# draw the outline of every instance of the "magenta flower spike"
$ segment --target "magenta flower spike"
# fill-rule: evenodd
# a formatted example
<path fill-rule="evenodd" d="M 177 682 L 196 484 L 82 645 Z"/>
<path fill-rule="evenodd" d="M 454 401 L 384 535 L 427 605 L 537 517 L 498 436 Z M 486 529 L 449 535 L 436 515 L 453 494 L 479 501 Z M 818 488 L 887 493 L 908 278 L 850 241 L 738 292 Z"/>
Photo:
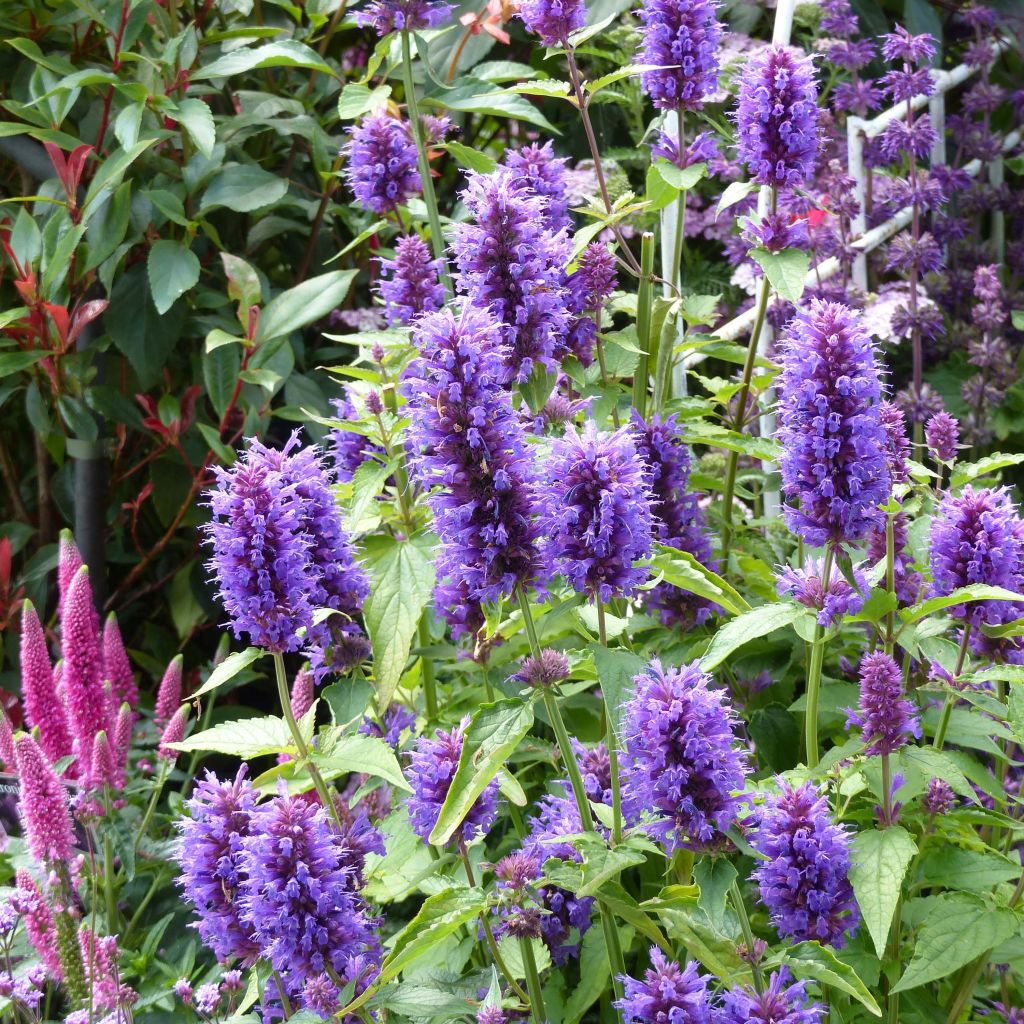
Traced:
<path fill-rule="evenodd" d="M 303 667 L 294 677 L 291 693 L 290 702 L 293 715 L 297 720 L 302 718 L 312 706 L 315 698 L 315 682 L 313 674 L 307 667 Z"/>
<path fill-rule="evenodd" d="M 113 744 L 113 750 L 117 775 L 117 787 L 123 789 L 131 745 L 134 724 L 137 716 L 131 706 L 127 703 L 123 703 L 119 709 L 115 724 Z"/>
<path fill-rule="evenodd" d="M 27 600 L 23 606 L 20 651 L 22 698 L 26 722 L 30 727 L 39 729 L 39 743 L 46 757 L 53 762 L 72 753 L 72 738 L 64 706 L 58 695 L 45 634 L 33 605 Z"/>
<path fill-rule="evenodd" d="M 23 868 L 18 868 L 15 878 L 16 887 L 15 897 L 17 908 L 23 919 L 29 940 L 51 977 L 59 982 L 62 978 L 62 971 L 57 946 L 57 941 L 52 914 L 43 895 L 31 874 Z"/>
<path fill-rule="evenodd" d="M 179 706 L 167 724 L 161 736 L 158 748 L 158 756 L 163 760 L 173 763 L 180 754 L 172 745 L 181 742 L 184 736 L 189 717 L 190 708 L 187 703 Z"/>
<path fill-rule="evenodd" d="M 58 585 L 59 597 L 58 612 L 61 617 L 68 592 L 75 577 L 84 564 L 70 530 L 62 530 L 60 535 L 58 553 Z"/>
<path fill-rule="evenodd" d="M 20 807 L 27 843 L 32 856 L 43 865 L 67 864 L 74 854 L 74 839 L 67 792 L 40 748 L 29 734 L 20 733 L 14 740 L 20 788 Z"/>
<path fill-rule="evenodd" d="M 16 772 L 16 759 L 11 724 L 5 712 L 0 711 L 0 760 L 7 771 Z"/>
<path fill-rule="evenodd" d="M 102 683 L 100 642 L 87 567 L 82 566 L 76 574 L 67 592 L 62 617 L 63 684 L 76 751 L 80 761 L 80 771 L 85 774 L 96 734 L 108 730 L 111 714 L 110 698 Z"/>
<path fill-rule="evenodd" d="M 89 778 L 93 788 L 104 786 L 113 788 L 116 784 L 117 772 L 113 751 L 106 732 L 102 731 L 96 734 L 92 747 L 92 754 Z"/>
<path fill-rule="evenodd" d="M 165 726 L 175 713 L 181 703 L 183 679 L 183 659 L 182 655 L 177 655 L 169 663 L 160 683 L 156 700 L 154 714 L 154 722 L 159 727 Z"/>
<path fill-rule="evenodd" d="M 111 612 L 105 623 L 102 637 L 103 659 L 106 676 L 109 681 L 113 697 L 117 705 L 126 702 L 134 708 L 138 706 L 138 688 L 115 615 Z"/>

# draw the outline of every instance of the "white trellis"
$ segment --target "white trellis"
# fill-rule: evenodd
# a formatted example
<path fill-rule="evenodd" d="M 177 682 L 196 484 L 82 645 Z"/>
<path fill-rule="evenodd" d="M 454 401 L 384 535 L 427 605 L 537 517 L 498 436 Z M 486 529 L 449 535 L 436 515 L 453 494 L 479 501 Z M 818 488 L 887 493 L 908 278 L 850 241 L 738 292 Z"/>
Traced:
<path fill-rule="evenodd" d="M 847 119 L 848 173 L 854 180 L 854 194 L 860 210 L 851 225 L 851 247 L 857 251 L 852 268 L 853 282 L 861 288 L 867 288 L 867 256 L 909 224 L 912 217 L 912 207 L 906 207 L 884 222 L 868 231 L 866 221 L 867 186 L 868 174 L 864 156 L 865 141 L 878 135 L 894 120 L 907 117 L 907 102 L 903 101 L 867 120 L 852 115 Z M 910 101 L 911 110 L 927 107 L 938 137 L 931 154 L 932 166 L 946 163 L 945 116 L 945 96 L 952 89 L 962 84 L 980 70 L 977 66 L 962 64 L 950 70 L 933 71 L 935 90 L 931 97 L 915 96 Z M 670 278 L 677 208 L 674 202 L 661 213 L 663 277 Z M 753 328 L 756 310 L 752 307 L 717 328 L 713 336 L 723 340 L 735 340 Z M 772 43 L 789 44 L 795 0 L 779 0 Z M 700 364 L 708 356 L 700 350 L 685 354 L 675 367 L 675 394 L 687 394 L 686 371 Z M 808 287 L 829 279 L 840 272 L 843 263 L 833 255 L 809 269 L 805 282 Z M 763 403 L 759 419 L 760 436 L 769 437 L 774 433 L 775 423 L 770 394 Z M 998 212 L 993 219 L 993 237 L 998 259 L 1002 261 L 1005 229 Z M 767 487 L 764 496 L 765 516 L 777 515 L 780 503 L 778 488 Z M 772 330 L 766 320 L 758 339 L 750 339 L 751 344 L 757 344 L 759 354 L 765 354 L 772 341 Z M 988 163 L 988 179 L 993 185 L 1003 181 L 1003 160 L 997 159 Z M 1014 130 L 1003 139 L 1002 152 L 1008 153 L 1021 143 L 1021 130 Z M 759 191 L 758 210 L 762 216 L 767 210 L 769 189 L 763 188 Z M 973 178 L 982 170 L 981 160 L 974 159 L 962 169 Z M 993 59 L 997 58 L 1008 44 L 997 41 L 993 46 Z M 767 474 L 771 468 L 766 462 L 763 466 Z"/>

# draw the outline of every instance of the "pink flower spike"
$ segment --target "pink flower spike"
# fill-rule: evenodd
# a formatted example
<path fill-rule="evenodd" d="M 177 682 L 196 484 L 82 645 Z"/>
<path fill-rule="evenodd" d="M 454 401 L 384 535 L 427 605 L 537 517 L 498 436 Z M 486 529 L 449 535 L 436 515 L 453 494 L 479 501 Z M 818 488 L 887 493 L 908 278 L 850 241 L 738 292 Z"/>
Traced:
<path fill-rule="evenodd" d="M 29 850 L 37 861 L 50 865 L 69 863 L 74 853 L 74 839 L 66 789 L 57 776 L 41 750 L 31 736 L 21 732 L 14 740 L 20 788 L 20 808 Z"/>
<path fill-rule="evenodd" d="M 75 577 L 84 564 L 70 530 L 65 529 L 61 531 L 59 543 L 58 564 L 58 580 L 59 596 L 58 613 L 62 617 L 65 602 L 72 583 Z"/>
<path fill-rule="evenodd" d="M 111 613 L 105 622 L 102 639 L 104 669 L 117 705 L 126 702 L 134 708 L 138 706 L 138 689 L 115 614 Z"/>
<path fill-rule="evenodd" d="M 77 572 L 66 594 L 62 616 L 63 684 L 77 756 L 83 766 L 87 765 L 96 733 L 109 731 L 111 709 L 109 696 L 102 684 L 100 642 L 87 567 L 82 567 Z"/>
<path fill-rule="evenodd" d="M 96 734 L 93 744 L 90 777 L 91 788 L 97 789 L 103 786 L 115 787 L 117 774 L 113 751 L 106 732 L 102 731 Z"/>
<path fill-rule="evenodd" d="M 0 760 L 7 772 L 16 772 L 16 759 L 13 741 L 13 735 L 11 725 L 6 713 L 0 710 Z"/>
<path fill-rule="evenodd" d="M 117 788 L 124 788 L 126 771 L 131 746 L 133 727 L 136 719 L 136 715 L 128 703 L 123 703 L 120 708 L 116 719 L 113 750 L 117 772 Z"/>
<path fill-rule="evenodd" d="M 296 719 L 301 719 L 312 706 L 315 698 L 314 681 L 313 673 L 307 667 L 303 667 L 297 674 L 293 682 L 290 701 L 292 713 Z"/>
<path fill-rule="evenodd" d="M 16 894 L 17 908 L 23 919 L 30 943 L 36 951 L 51 977 L 58 981 L 62 980 L 63 975 L 57 948 L 56 932 L 51 911 L 34 879 L 27 870 L 21 868 L 16 871 Z"/>
<path fill-rule="evenodd" d="M 158 748 L 158 756 L 163 760 L 173 763 L 179 755 L 178 751 L 170 745 L 182 742 L 189 717 L 189 704 L 182 704 L 178 708 L 163 731 Z"/>
<path fill-rule="evenodd" d="M 177 655 L 169 664 L 160 683 L 154 711 L 154 721 L 156 725 L 161 727 L 167 724 L 175 713 L 181 702 L 182 693 L 183 661 L 182 655 Z"/>
<path fill-rule="evenodd" d="M 72 741 L 65 709 L 58 696 L 44 631 L 32 602 L 26 601 L 23 605 L 20 652 L 22 696 L 27 724 L 39 730 L 39 743 L 46 756 L 52 763 L 72 753 Z"/>

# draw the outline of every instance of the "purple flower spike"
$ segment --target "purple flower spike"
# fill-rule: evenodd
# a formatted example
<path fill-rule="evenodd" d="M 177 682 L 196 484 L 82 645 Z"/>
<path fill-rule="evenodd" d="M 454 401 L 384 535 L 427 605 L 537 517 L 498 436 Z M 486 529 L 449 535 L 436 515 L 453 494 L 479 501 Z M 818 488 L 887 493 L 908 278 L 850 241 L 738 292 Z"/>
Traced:
<path fill-rule="evenodd" d="M 721 29 L 716 16 L 716 4 L 711 0 L 652 0 L 640 8 L 639 15 L 644 24 L 643 42 L 639 63 L 658 66 L 658 70 L 643 72 L 641 77 L 644 90 L 650 95 L 656 108 L 664 110 L 694 110 L 702 108 L 705 97 L 717 89 L 719 64 L 717 52 Z"/>
<path fill-rule="evenodd" d="M 413 830 L 426 841 L 437 822 L 440 811 L 455 775 L 461 755 L 465 732 L 470 720 L 466 715 L 459 724 L 449 732 L 437 730 L 435 740 L 425 736 L 419 739 L 415 750 L 410 753 L 410 781 L 414 791 L 406 803 Z M 471 842 L 488 831 L 495 820 L 497 809 L 498 785 L 496 780 L 492 780 L 477 799 L 452 837 L 457 842 Z"/>
<path fill-rule="evenodd" d="M 786 505 L 787 525 L 810 546 L 861 540 L 880 519 L 879 507 L 889 496 L 888 438 L 880 417 L 881 381 L 875 349 L 854 311 L 841 304 L 812 300 L 807 311 L 798 313 L 791 323 L 782 344 L 778 435 L 783 447 L 781 467 L 784 492 L 800 506 Z"/>
<path fill-rule="evenodd" d="M 394 260 L 381 259 L 381 277 L 377 287 L 384 304 L 385 316 L 389 325 L 408 325 L 419 314 L 439 309 L 444 303 L 444 289 L 439 280 L 442 260 L 432 259 L 429 247 L 417 234 L 399 237 L 395 244 L 396 255 Z"/>
<path fill-rule="evenodd" d="M 925 433 L 927 444 L 935 459 L 940 462 L 952 462 L 956 457 L 959 444 L 959 424 L 957 420 L 947 413 L 943 411 L 931 417 L 926 424 Z"/>
<path fill-rule="evenodd" d="M 928 784 L 927 789 L 922 802 L 925 812 L 932 815 L 940 815 L 948 813 L 956 804 L 956 795 L 953 790 L 945 780 L 938 778 L 930 778 Z"/>
<path fill-rule="evenodd" d="M 1006 488 L 974 490 L 969 484 L 958 497 L 946 494 L 931 524 L 931 553 L 932 585 L 929 596 L 945 596 L 959 588 L 979 583 L 1019 591 L 1024 564 L 1024 526 Z M 949 607 L 948 613 L 975 626 L 1002 622 L 1006 616 L 1014 619 L 1020 613 L 1013 602 L 987 600 Z"/>
<path fill-rule="evenodd" d="M 832 570 L 827 588 L 823 585 L 823 560 L 809 557 L 802 569 L 783 567 L 778 577 L 778 593 L 782 596 L 791 596 L 799 603 L 818 612 L 817 623 L 828 628 L 847 614 L 855 614 L 863 607 L 869 587 L 866 577 L 854 566 L 853 577 L 858 586 L 855 590 L 837 568 Z"/>
<path fill-rule="evenodd" d="M 407 124 L 384 113 L 377 113 L 366 118 L 356 126 L 344 150 L 348 157 L 347 179 L 355 197 L 363 206 L 377 214 L 393 212 L 411 196 L 422 192 L 422 182 L 417 166 L 416 147 Z"/>
<path fill-rule="evenodd" d="M 501 325 L 502 339 L 507 348 L 505 360 L 506 370 L 502 383 L 527 381 L 537 364 L 555 370 L 554 355 L 569 329 L 568 296 L 562 282 L 570 248 L 564 231 L 552 232 L 547 225 L 548 203 L 518 172 L 501 166 L 491 174 L 472 173 L 462 197 L 473 221 L 455 226 L 453 248 L 459 272 L 458 286 L 476 307 L 488 308 Z"/>
<path fill-rule="evenodd" d="M 801 185 L 813 175 L 818 147 L 818 121 L 817 92 L 812 61 L 789 47 L 773 45 L 749 61 L 743 72 L 736 117 L 739 155 L 758 184 L 780 187 Z"/>
<path fill-rule="evenodd" d="M 480 604 L 510 596 L 517 585 L 527 586 L 539 577 L 541 565 L 537 544 L 538 530 L 533 521 L 534 489 L 532 458 L 526 448 L 524 433 L 503 384 L 506 374 L 499 328 L 489 313 L 466 303 L 458 313 L 445 309 L 418 319 L 412 336 L 421 356 L 410 364 L 403 377 L 402 388 L 409 401 L 410 426 L 407 441 L 411 474 L 430 494 L 429 500 L 442 544 L 438 562 L 438 603 L 459 633 L 478 627 Z"/>
<path fill-rule="evenodd" d="M 760 995 L 750 989 L 743 987 L 725 992 L 721 1012 L 715 1024 L 821 1024 L 825 1016 L 825 1007 L 820 1003 L 808 1003 L 807 981 L 795 982 L 787 968 L 783 967 L 769 975 L 768 984 Z"/>
<path fill-rule="evenodd" d="M 593 309 L 607 300 L 615 289 L 618 277 L 614 255 L 603 242 L 592 242 L 586 246 L 579 258 L 579 265 L 574 278 L 580 277 L 578 286 L 585 295 L 584 308 Z"/>
<path fill-rule="evenodd" d="M 300 997 L 308 978 L 332 971 L 344 982 L 369 982 L 366 971 L 375 971 L 381 955 L 374 924 L 355 889 L 352 869 L 341 862 L 341 841 L 322 806 L 299 797 L 279 796 L 251 812 L 249 835 L 242 841 L 243 895 L 243 920 L 250 926 L 263 954 L 280 975 L 289 996 Z"/>
<path fill-rule="evenodd" d="M 563 437 L 553 443 L 546 469 L 547 481 L 542 503 L 541 520 L 546 539 L 543 550 L 553 571 L 563 574 L 576 591 L 605 602 L 616 596 L 630 596 L 648 577 L 648 570 L 633 564 L 650 553 L 653 527 L 649 471 L 638 453 L 631 428 L 624 428 L 610 434 L 599 433 L 593 421 L 588 421 L 580 435 L 570 426 Z"/>
<path fill-rule="evenodd" d="M 555 157 L 552 145 L 550 140 L 542 145 L 534 143 L 506 153 L 504 165 L 527 184 L 535 194 L 546 200 L 545 222 L 552 231 L 569 228 L 571 224 L 568 213 L 569 207 L 567 196 L 567 175 L 564 158 Z"/>
<path fill-rule="evenodd" d="M 675 961 L 669 961 L 657 947 L 651 947 L 650 954 L 652 967 L 646 970 L 642 981 L 625 976 L 621 977 L 625 996 L 613 1004 L 621 1011 L 624 1024 L 711 1024 L 716 1018 L 707 989 L 707 979 L 699 974 L 696 961 L 692 961 L 683 968 Z"/>
<path fill-rule="evenodd" d="M 242 843 L 250 830 L 250 819 L 257 798 L 246 777 L 247 765 L 242 765 L 232 782 L 221 781 L 210 771 L 197 783 L 195 793 L 187 803 L 190 815 L 176 823 L 181 835 L 178 858 L 182 871 L 178 881 L 186 897 L 195 907 L 200 920 L 196 926 L 201 937 L 220 961 L 234 956 L 243 961 L 255 959 L 259 952 L 250 925 L 241 920 Z"/>
<path fill-rule="evenodd" d="M 414 32 L 424 29 L 437 27 L 447 19 L 452 9 L 451 5 L 437 0 L 373 0 L 356 15 L 360 25 L 365 27 L 370 26 L 382 37 L 396 30 L 406 30 Z"/>
<path fill-rule="evenodd" d="M 20 733 L 14 740 L 20 791 L 19 806 L 29 850 L 35 860 L 46 867 L 67 867 L 74 855 L 75 843 L 70 814 L 67 790 L 56 775 L 42 751 L 30 735 Z"/>
<path fill-rule="evenodd" d="M 584 0 L 520 0 L 519 13 L 528 31 L 539 36 L 542 43 L 547 47 L 566 46 L 569 35 L 583 27 L 586 19 L 586 6 Z"/>
<path fill-rule="evenodd" d="M 740 803 L 736 793 L 743 789 L 749 768 L 736 743 L 735 718 L 722 691 L 709 688 L 711 677 L 700 671 L 699 662 L 666 672 L 655 658 L 646 672 L 636 677 L 634 695 L 626 705 L 623 731 L 622 804 L 626 819 L 635 824 L 652 812 L 663 817 L 647 829 L 672 853 L 680 849 L 699 851 L 715 847 L 736 818 Z"/>
<path fill-rule="evenodd" d="M 916 709 L 913 703 L 903 695 L 901 670 L 894 660 L 883 652 L 877 651 L 865 655 L 860 665 L 860 703 L 858 711 L 850 711 L 847 724 L 859 726 L 866 742 L 865 753 L 869 755 L 891 754 L 906 744 L 910 738 L 920 737 L 921 731 Z"/>
<path fill-rule="evenodd" d="M 860 915 L 848 877 L 850 861 L 849 836 L 846 830 L 833 822 L 826 799 L 811 782 L 794 789 L 782 780 L 780 794 L 769 797 L 759 813 L 757 827 L 751 838 L 752 846 L 767 859 L 759 862 L 752 876 L 759 886 L 761 898 L 780 937 L 797 941 L 816 940 L 839 947 L 856 930 Z"/>

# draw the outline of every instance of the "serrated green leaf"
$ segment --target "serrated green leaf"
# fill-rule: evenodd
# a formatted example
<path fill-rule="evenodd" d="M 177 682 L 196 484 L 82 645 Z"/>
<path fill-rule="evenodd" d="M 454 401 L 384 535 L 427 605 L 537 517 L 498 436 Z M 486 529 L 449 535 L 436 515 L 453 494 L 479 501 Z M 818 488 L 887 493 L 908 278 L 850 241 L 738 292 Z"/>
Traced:
<path fill-rule="evenodd" d="M 864 921 L 879 957 L 883 956 L 893 915 L 901 894 L 902 885 L 907 869 L 917 850 L 916 842 L 902 826 L 895 825 L 882 830 L 870 829 L 856 835 L 852 843 L 852 861 L 849 875 Z"/>
<path fill-rule="evenodd" d="M 337 111 L 340 120 L 353 120 L 378 110 L 386 104 L 391 94 L 391 86 L 386 84 L 378 86 L 371 90 L 367 86 L 360 83 L 347 83 L 338 97 Z"/>
<path fill-rule="evenodd" d="M 915 623 L 934 613 L 956 605 L 984 600 L 1024 602 L 1024 595 L 999 587 L 995 587 L 982 584 L 974 584 L 969 586 L 956 589 L 948 595 L 935 597 L 919 603 L 901 611 L 901 617 L 905 622 Z"/>
<path fill-rule="evenodd" d="M 724 624 L 715 635 L 701 661 L 702 671 L 709 672 L 720 665 L 735 651 L 747 643 L 793 623 L 803 610 L 795 604 L 779 602 L 761 606 L 744 613 Z"/>
<path fill-rule="evenodd" d="M 651 561 L 652 568 L 663 575 L 666 582 L 684 591 L 709 599 L 733 614 L 742 614 L 750 610 L 750 605 L 727 581 L 701 564 L 692 554 L 661 544 L 655 544 L 655 553 Z"/>
<path fill-rule="evenodd" d="M 447 150 L 460 165 L 477 172 L 487 174 L 492 172 L 497 167 L 497 162 L 487 154 L 458 142 L 449 142 L 440 147 Z"/>
<path fill-rule="evenodd" d="M 232 679 L 264 655 L 266 651 L 260 648 L 251 647 L 239 652 L 232 652 L 218 665 L 214 668 L 205 682 L 192 696 L 199 697 L 216 689 Z"/>
<path fill-rule="evenodd" d="M 179 102 L 174 117 L 185 130 L 201 154 L 208 159 L 212 156 L 214 146 L 216 142 L 216 128 L 211 110 L 205 102 L 197 98 L 189 98 Z"/>
<path fill-rule="evenodd" d="M 854 969 L 838 959 L 831 950 L 813 941 L 804 941 L 767 958 L 766 964 L 772 966 L 787 965 L 797 979 L 812 979 L 822 985 L 841 990 L 856 999 L 875 1016 L 882 1017 L 882 1011 L 874 997 Z"/>
<path fill-rule="evenodd" d="M 716 209 L 716 220 L 724 210 L 744 199 L 759 187 L 755 182 L 732 182 L 724 189 Z"/>
<path fill-rule="evenodd" d="M 411 792 L 411 788 L 405 778 L 394 752 L 388 744 L 378 737 L 358 735 L 339 737 L 326 754 L 311 753 L 311 759 L 320 768 L 324 778 L 329 780 L 344 774 L 359 773 L 371 775 L 386 781 L 404 792 Z"/>
<path fill-rule="evenodd" d="M 219 207 L 226 207 L 237 213 L 248 213 L 271 205 L 283 198 L 288 189 L 288 180 L 253 164 L 232 163 L 227 165 L 215 175 L 207 187 L 200 204 L 200 210 L 204 213 Z"/>
<path fill-rule="evenodd" d="M 287 723 L 283 718 L 271 717 L 249 718 L 222 723 L 194 735 L 179 743 L 170 745 L 182 752 L 199 751 L 225 754 L 244 759 L 259 757 L 293 750 L 293 740 Z M 309 737 L 313 733 L 310 726 Z"/>
<path fill-rule="evenodd" d="M 957 490 L 966 484 L 982 476 L 998 472 L 999 470 L 1024 463 L 1024 453 L 1007 454 L 996 452 L 975 462 L 967 463 L 959 463 L 955 466 L 951 476 L 950 485 L 950 490 Z"/>
<path fill-rule="evenodd" d="M 481 706 L 474 714 L 464 737 L 459 764 L 429 839 L 435 845 L 444 846 L 458 828 L 477 799 L 492 780 L 533 724 L 533 703 L 516 697 Z"/>

